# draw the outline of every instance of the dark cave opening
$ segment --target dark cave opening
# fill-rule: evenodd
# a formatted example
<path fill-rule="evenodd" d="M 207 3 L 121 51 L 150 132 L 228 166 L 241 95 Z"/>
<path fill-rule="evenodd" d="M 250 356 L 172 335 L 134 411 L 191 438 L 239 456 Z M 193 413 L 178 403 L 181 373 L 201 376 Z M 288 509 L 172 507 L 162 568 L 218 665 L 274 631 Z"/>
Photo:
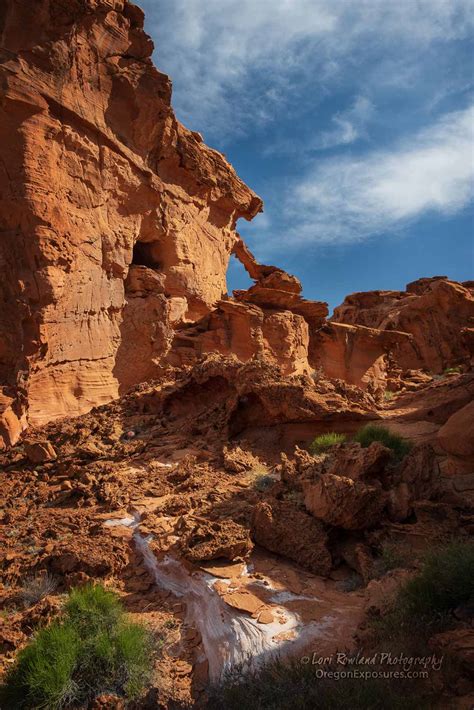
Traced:
<path fill-rule="evenodd" d="M 161 264 L 157 256 L 158 244 L 155 242 L 143 242 L 137 241 L 134 246 L 133 250 L 132 263 L 134 265 L 145 266 L 149 268 L 157 270 L 161 268 Z"/>

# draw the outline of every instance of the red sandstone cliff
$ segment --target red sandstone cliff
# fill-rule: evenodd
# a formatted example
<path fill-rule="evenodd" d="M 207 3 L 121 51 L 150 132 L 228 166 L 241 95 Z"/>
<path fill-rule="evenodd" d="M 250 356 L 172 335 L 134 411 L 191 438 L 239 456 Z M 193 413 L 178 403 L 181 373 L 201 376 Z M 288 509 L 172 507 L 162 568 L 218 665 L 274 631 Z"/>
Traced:
<path fill-rule="evenodd" d="M 0 261 L 3 277 L 0 286 L 0 409 L 3 413 L 3 437 L 8 440 L 17 436 L 21 418 L 38 423 L 67 414 L 77 414 L 118 395 L 119 391 L 154 375 L 156 364 L 170 346 L 173 322 L 203 316 L 226 291 L 225 275 L 229 256 L 236 241 L 235 224 L 239 216 L 250 220 L 261 208 L 261 200 L 241 182 L 222 155 L 204 145 L 200 136 L 178 123 L 170 107 L 171 83 L 150 61 L 153 44 L 143 30 L 143 11 L 125 0 L 38 0 L 33 7 L 29 0 L 5 0 L 0 11 L 1 102 L 0 107 Z"/>
<path fill-rule="evenodd" d="M 344 303 L 335 309 L 331 322 L 363 326 L 383 331 L 386 336 L 393 331 L 400 331 L 410 335 L 416 352 L 416 366 L 405 348 L 405 367 L 424 367 L 434 373 L 441 373 L 447 367 L 459 365 L 469 365 L 473 353 L 472 344 L 474 329 L 474 291 L 471 283 L 460 284 L 442 276 L 420 279 L 407 285 L 406 291 L 377 291 L 362 293 L 356 293 L 346 297 Z"/>
<path fill-rule="evenodd" d="M 263 208 L 260 199 L 240 180 L 222 155 L 204 144 L 200 135 L 184 128 L 172 114 L 170 80 L 151 64 L 152 42 L 143 30 L 143 11 L 125 0 L 37 0 L 33 24 L 28 0 L 5 0 L 0 13 L 0 263 L 4 277 L 0 285 L 0 448 L 15 441 L 26 426 L 85 412 L 122 394 L 135 384 L 155 378 L 163 366 L 193 365 L 209 352 L 235 356 L 244 363 L 255 358 L 279 366 L 283 375 L 312 373 L 341 379 L 380 395 L 387 389 L 400 389 L 410 378 L 414 388 L 425 381 L 419 370 L 437 373 L 452 365 L 469 366 L 474 342 L 474 301 L 469 284 L 457 284 L 441 277 L 413 282 L 405 292 L 378 292 L 349 295 L 328 323 L 326 303 L 304 300 L 299 280 L 276 267 L 258 264 L 235 230 L 238 218 L 250 219 Z M 255 283 L 250 289 L 227 296 L 226 273 L 231 252 L 240 260 Z"/>

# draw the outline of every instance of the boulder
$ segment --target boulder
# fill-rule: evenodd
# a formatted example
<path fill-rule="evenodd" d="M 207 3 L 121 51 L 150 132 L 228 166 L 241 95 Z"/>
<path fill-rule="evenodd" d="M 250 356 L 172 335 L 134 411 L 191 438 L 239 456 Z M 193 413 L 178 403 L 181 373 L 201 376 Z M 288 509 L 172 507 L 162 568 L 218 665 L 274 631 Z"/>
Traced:
<path fill-rule="evenodd" d="M 369 446 L 364 448 L 359 443 L 350 443 L 341 445 L 332 451 L 331 459 L 326 471 L 329 474 L 352 479 L 353 480 L 363 480 L 381 477 L 387 464 L 391 458 L 391 450 L 374 440 Z"/>
<path fill-rule="evenodd" d="M 438 433 L 438 441 L 445 452 L 455 459 L 459 459 L 466 464 L 472 464 L 472 472 L 474 472 L 474 401 L 472 401 L 453 414 L 440 429 Z"/>
<path fill-rule="evenodd" d="M 379 485 L 371 485 L 351 479 L 330 474 L 326 474 L 319 477 L 315 482 L 307 481 L 303 483 L 304 501 L 307 510 L 316 518 L 330 525 L 348 530 L 360 530 L 372 527 L 380 521 L 383 509 L 387 500 L 387 495 Z"/>
<path fill-rule="evenodd" d="M 246 557 L 251 551 L 253 547 L 247 528 L 231 520 L 211 522 L 206 521 L 198 522 L 192 526 L 190 531 L 184 535 L 180 545 L 182 552 L 187 559 L 193 562 L 199 562 L 224 558 L 230 560 Z"/>
<path fill-rule="evenodd" d="M 34 464 L 40 464 L 46 462 L 55 460 L 57 456 L 55 449 L 49 441 L 38 441 L 34 442 L 25 442 L 24 447 L 26 455 L 29 461 Z"/>
<path fill-rule="evenodd" d="M 274 553 L 287 557 L 314 574 L 328 576 L 331 570 L 332 564 L 331 556 L 327 547 L 327 535 L 322 525 L 304 511 L 300 510 L 290 501 L 273 500 L 261 502 L 256 505 L 253 512 L 251 526 L 253 538 L 258 544 Z"/>

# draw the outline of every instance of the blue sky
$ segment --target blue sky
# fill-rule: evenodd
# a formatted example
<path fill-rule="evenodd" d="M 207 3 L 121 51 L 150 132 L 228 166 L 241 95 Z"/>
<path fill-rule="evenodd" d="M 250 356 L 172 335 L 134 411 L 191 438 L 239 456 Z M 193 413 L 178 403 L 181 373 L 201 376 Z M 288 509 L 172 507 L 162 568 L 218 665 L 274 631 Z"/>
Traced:
<path fill-rule="evenodd" d="M 173 79 L 173 103 L 178 117 L 191 129 L 200 131 L 208 144 L 224 152 L 241 177 L 263 198 L 266 211 L 251 223 L 239 221 L 238 229 L 261 262 L 276 264 L 302 279 L 305 296 L 338 305 L 348 293 L 361 290 L 402 288 L 417 277 L 444 274 L 459 281 L 474 278 L 474 2 L 466 0 L 231 0 L 138 0 L 146 13 L 146 29 L 155 42 L 155 64 Z M 232 262 L 229 272 L 229 288 L 247 287 L 248 279 L 239 265 Z"/>

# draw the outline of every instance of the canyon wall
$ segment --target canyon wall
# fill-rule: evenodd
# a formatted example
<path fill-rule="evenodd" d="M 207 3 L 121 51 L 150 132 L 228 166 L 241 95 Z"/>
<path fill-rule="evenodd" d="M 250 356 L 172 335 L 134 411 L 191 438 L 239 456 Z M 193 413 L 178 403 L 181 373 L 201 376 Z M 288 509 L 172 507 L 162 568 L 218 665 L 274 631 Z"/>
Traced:
<path fill-rule="evenodd" d="M 443 277 L 414 281 L 405 292 L 385 291 L 350 295 L 327 322 L 327 304 L 303 299 L 301 282 L 278 267 L 259 264 L 235 230 L 238 218 L 252 219 L 262 208 L 262 201 L 241 181 L 223 155 L 205 145 L 200 135 L 181 126 L 171 108 L 171 80 L 155 68 L 151 59 L 153 44 L 143 29 L 143 12 L 126 0 L 36 0 L 33 10 L 30 0 L 4 0 L 0 12 L 0 319 L 0 447 L 12 444 L 27 426 L 79 414 L 119 396 L 134 385 L 158 377 L 163 367 L 193 365 L 211 351 L 243 361 L 263 359 L 279 367 L 283 375 L 314 373 L 344 380 L 378 395 L 406 385 L 407 374 L 421 370 L 437 373 L 451 365 L 470 366 L 474 340 L 473 284 L 456 284 Z M 247 290 L 227 295 L 226 274 L 231 253 L 243 264 L 254 284 Z M 424 379 L 415 374 L 414 386 Z"/>
<path fill-rule="evenodd" d="M 5 0 L 0 11 L 0 145 L 0 263 L 3 277 L 0 286 L 0 405 L 3 439 L 15 438 L 27 420 L 34 423 L 82 412 L 114 397 L 133 384 L 154 376 L 159 361 L 171 345 L 173 322 L 201 317 L 227 292 L 225 278 L 229 257 L 236 239 L 235 225 L 239 216 L 250 220 L 261 208 L 261 201 L 238 177 L 222 155 L 204 145 L 201 136 L 186 129 L 176 119 L 170 106 L 171 83 L 151 62 L 153 44 L 143 30 L 143 12 L 124 0 L 38 0 L 33 7 L 29 0 Z"/>

